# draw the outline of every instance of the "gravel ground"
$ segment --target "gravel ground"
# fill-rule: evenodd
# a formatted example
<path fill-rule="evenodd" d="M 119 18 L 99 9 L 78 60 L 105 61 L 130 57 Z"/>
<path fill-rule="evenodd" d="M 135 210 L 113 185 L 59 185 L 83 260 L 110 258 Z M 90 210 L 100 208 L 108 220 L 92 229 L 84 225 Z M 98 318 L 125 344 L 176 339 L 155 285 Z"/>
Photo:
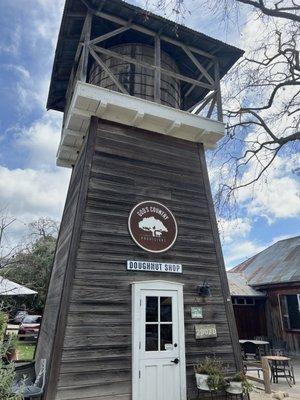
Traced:
<path fill-rule="evenodd" d="M 291 400 L 300 400 L 300 357 L 292 357 L 292 362 L 294 367 L 294 371 L 295 375 L 296 385 L 293 385 L 291 389 L 284 378 L 280 378 L 278 384 L 271 383 L 272 394 L 270 395 L 264 393 L 264 391 L 254 389 L 250 396 L 251 400 L 284 400 L 282 399 Z M 285 392 L 289 397 L 282 397 Z M 254 373 L 250 374 L 254 376 L 258 376 Z"/>

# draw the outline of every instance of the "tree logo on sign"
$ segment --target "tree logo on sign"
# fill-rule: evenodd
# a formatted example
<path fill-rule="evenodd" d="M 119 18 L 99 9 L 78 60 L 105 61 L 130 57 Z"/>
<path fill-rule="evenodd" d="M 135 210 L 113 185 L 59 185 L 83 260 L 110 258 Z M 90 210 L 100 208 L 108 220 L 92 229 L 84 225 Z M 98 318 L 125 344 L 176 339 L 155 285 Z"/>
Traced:
<path fill-rule="evenodd" d="M 147 201 L 140 203 L 133 208 L 129 216 L 128 223 L 129 231 L 135 243 L 146 251 L 157 253 L 166 251 L 172 247 L 176 240 L 177 236 L 177 224 L 174 216 L 168 207 L 160 203 L 152 201 Z"/>
<path fill-rule="evenodd" d="M 168 230 L 165 226 L 160 220 L 153 217 L 147 217 L 149 218 L 144 218 L 143 220 L 139 222 L 139 228 L 145 231 L 149 231 L 151 232 L 153 237 L 161 237 L 163 233 L 164 232 L 168 232 Z"/>

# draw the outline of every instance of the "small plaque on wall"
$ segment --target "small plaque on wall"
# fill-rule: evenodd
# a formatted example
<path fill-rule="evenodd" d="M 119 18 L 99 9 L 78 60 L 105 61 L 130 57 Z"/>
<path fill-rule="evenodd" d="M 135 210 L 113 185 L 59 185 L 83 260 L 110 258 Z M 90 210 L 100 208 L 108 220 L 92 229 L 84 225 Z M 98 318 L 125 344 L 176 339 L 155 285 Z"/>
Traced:
<path fill-rule="evenodd" d="M 199 319 L 203 318 L 203 311 L 202 307 L 198 307 L 199 306 L 195 307 L 191 307 L 191 318 L 195 319 L 199 318 Z"/>
<path fill-rule="evenodd" d="M 198 324 L 196 325 L 195 326 L 195 338 L 198 339 L 214 338 L 217 337 L 217 333 L 216 326 L 215 324 Z"/>

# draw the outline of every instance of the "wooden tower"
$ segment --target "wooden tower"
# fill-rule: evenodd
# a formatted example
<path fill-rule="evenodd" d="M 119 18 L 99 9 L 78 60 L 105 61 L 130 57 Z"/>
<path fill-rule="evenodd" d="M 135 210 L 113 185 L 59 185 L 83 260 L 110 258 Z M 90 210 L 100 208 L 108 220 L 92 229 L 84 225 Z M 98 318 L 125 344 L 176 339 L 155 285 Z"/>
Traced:
<path fill-rule="evenodd" d="M 47 359 L 46 400 L 189 400 L 195 397 L 196 389 L 193 366 L 207 355 L 216 354 L 234 370 L 240 369 L 240 353 L 205 161 L 204 148 L 213 148 L 224 133 L 220 86 L 220 80 L 241 55 L 241 50 L 152 14 L 119 0 L 67 0 L 58 40 L 47 108 L 64 112 L 61 142 L 57 154 L 58 166 L 73 168 L 61 225 L 36 356 L 37 361 Z"/>

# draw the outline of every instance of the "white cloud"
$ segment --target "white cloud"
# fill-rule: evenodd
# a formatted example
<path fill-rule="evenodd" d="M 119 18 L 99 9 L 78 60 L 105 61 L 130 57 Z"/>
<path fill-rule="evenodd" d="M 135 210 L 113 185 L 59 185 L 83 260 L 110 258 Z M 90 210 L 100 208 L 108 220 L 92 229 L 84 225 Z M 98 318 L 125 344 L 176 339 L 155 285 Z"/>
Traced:
<path fill-rule="evenodd" d="M 21 24 L 16 24 L 13 29 L 6 34 L 5 33 L 7 32 L 3 31 L 0 37 L 0 53 L 6 53 L 14 56 L 18 55 L 20 48 L 22 36 L 21 33 Z"/>
<path fill-rule="evenodd" d="M 231 268 L 235 266 L 239 263 L 249 258 L 263 250 L 267 247 L 249 240 L 245 240 L 243 241 L 237 241 L 227 246 L 224 247 L 224 252 L 226 263 L 226 267 L 227 269 Z"/>
<path fill-rule="evenodd" d="M 275 159 L 268 172 L 259 183 L 252 187 L 243 188 L 239 191 L 238 198 L 242 205 L 246 208 L 248 215 L 258 215 L 265 216 L 272 223 L 275 219 L 284 218 L 291 218 L 300 217 L 300 181 L 297 175 L 291 172 L 300 165 L 299 155 L 293 155 L 279 156 Z M 252 164 L 243 177 L 246 181 L 255 175 L 255 165 Z"/>
<path fill-rule="evenodd" d="M 248 218 L 243 218 L 240 217 L 230 220 L 222 218 L 218 218 L 218 223 L 220 234 L 223 240 L 223 244 L 227 244 L 231 243 L 237 239 L 245 238 L 249 234 L 251 230 L 251 220 Z"/>
<path fill-rule="evenodd" d="M 53 169 L 55 164 L 56 156 L 61 134 L 61 129 L 62 115 L 54 112 L 44 113 L 44 116 L 39 120 L 35 122 L 28 128 L 22 128 L 17 131 L 17 138 L 16 147 L 20 149 L 25 150 L 28 155 L 27 161 L 27 165 L 32 168 L 39 169 Z"/>
<path fill-rule="evenodd" d="M 66 195 L 71 170 L 63 168 L 59 168 L 55 166 L 56 156 L 60 135 L 61 115 L 54 113 L 45 113 L 42 118 L 32 123 L 31 127 L 13 128 L 10 133 L 13 135 L 16 155 L 20 152 L 26 155 L 26 162 L 24 168 L 8 168 L 0 164 L 0 210 L 6 209 L 9 214 L 18 220 L 10 229 L 11 236 L 10 241 L 14 244 L 20 240 L 26 230 L 26 225 L 36 219 L 47 216 L 57 220 L 60 220 Z"/>
<path fill-rule="evenodd" d="M 50 172 L 34 170 L 29 168 L 21 169 L 15 169 L 11 170 L 5 167 L 0 166 L 0 200 L 4 207 L 6 204 L 9 208 L 10 214 L 23 221 L 28 222 L 41 216 L 49 216 L 55 218 L 60 218 L 65 196 L 69 176 L 69 171 L 65 169 L 60 169 Z"/>
<path fill-rule="evenodd" d="M 17 73 L 21 78 L 26 80 L 30 78 L 30 73 L 24 66 L 15 64 L 3 64 L 3 68 L 4 68 L 13 72 Z"/>

